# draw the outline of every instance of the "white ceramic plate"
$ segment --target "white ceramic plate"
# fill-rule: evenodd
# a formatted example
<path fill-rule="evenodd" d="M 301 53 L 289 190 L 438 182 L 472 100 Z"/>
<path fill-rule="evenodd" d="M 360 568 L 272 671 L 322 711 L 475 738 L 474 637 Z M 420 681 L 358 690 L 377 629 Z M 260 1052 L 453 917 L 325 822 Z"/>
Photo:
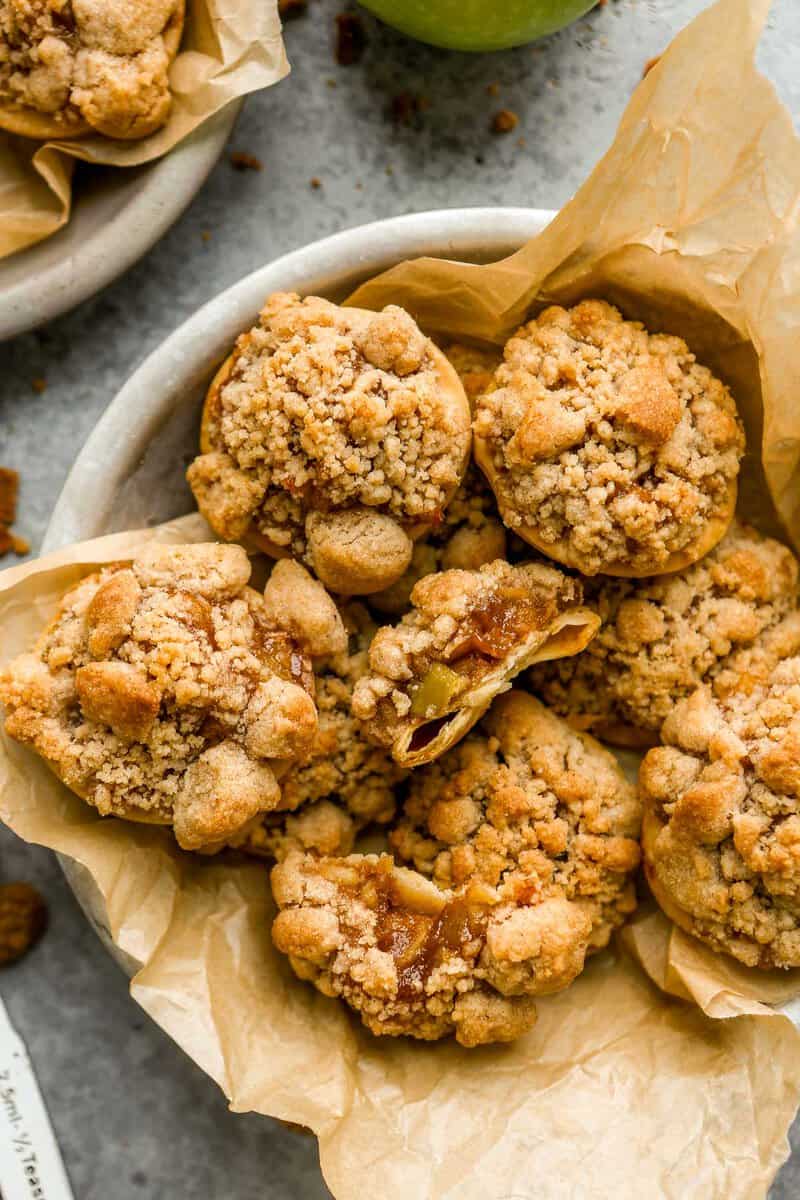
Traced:
<path fill-rule="evenodd" d="M 341 300 L 360 282 L 405 258 L 428 255 L 475 261 L 493 261 L 512 252 L 543 228 L 553 214 L 543 210 L 511 208 L 477 208 L 428 212 L 389 219 L 345 231 L 284 256 L 252 273 L 200 309 L 150 355 L 116 396 L 87 441 L 64 486 L 44 540 L 43 552 L 110 532 L 161 522 L 192 510 L 194 505 L 184 478 L 185 467 L 196 452 L 201 403 L 216 364 L 225 356 L 237 335 L 252 325 L 267 295 L 275 290 L 294 290 Z M 113 947 L 95 889 L 84 870 L 69 860 L 61 859 L 69 883 L 107 948 L 131 975 L 140 965 Z"/>
<path fill-rule="evenodd" d="M 217 113 L 164 158 L 145 166 L 131 169 L 95 168 L 87 184 L 78 190 L 70 220 L 60 232 L 16 254 L 0 260 L 0 342 L 60 316 L 107 285 L 141 258 L 178 218 L 201 187 L 222 152 L 242 104 L 236 100 Z"/>

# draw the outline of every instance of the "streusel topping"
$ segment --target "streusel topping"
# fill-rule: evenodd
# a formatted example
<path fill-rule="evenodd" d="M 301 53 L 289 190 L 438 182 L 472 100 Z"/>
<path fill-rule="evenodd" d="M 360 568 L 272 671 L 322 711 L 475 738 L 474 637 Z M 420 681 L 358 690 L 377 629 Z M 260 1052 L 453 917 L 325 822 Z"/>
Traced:
<path fill-rule="evenodd" d="M 774 662 L 766 673 L 741 671 L 737 687 L 712 690 L 703 686 L 676 707 L 663 726 L 662 739 L 666 744 L 650 751 L 641 765 L 640 788 L 645 808 L 644 855 L 650 884 L 667 914 L 693 935 L 752 967 L 800 967 L 800 656 Z M 743 659 L 757 659 L 749 649 L 742 652 Z"/>
<path fill-rule="evenodd" d="M 464 474 L 470 441 L 468 404 L 454 371 L 404 311 L 392 306 L 375 315 L 340 307 L 315 297 L 275 294 L 269 300 L 256 327 L 239 339 L 228 373 L 211 392 L 205 413 L 205 453 L 192 464 L 188 477 L 200 507 L 218 533 L 232 540 L 255 532 L 276 552 L 289 552 L 315 566 L 323 556 L 328 570 L 319 576 L 332 587 L 330 538 L 325 539 L 325 524 L 345 514 L 356 516 L 335 531 L 342 554 L 367 541 L 367 564 L 390 553 L 395 580 L 407 568 L 412 546 L 402 531 L 437 522 Z M 395 547 L 385 519 L 392 518 L 403 541 Z M 384 519 L 375 537 L 370 539 L 370 514 Z"/>
<path fill-rule="evenodd" d="M 453 569 L 475 570 L 495 560 L 508 557 L 506 532 L 497 512 L 496 503 L 483 475 L 474 465 L 470 465 L 463 481 L 444 513 L 442 521 L 427 535 L 415 543 L 410 567 L 393 586 L 369 597 L 371 606 L 380 612 L 392 615 L 402 615 L 410 607 L 413 588 L 419 579 L 436 572 Z"/>
<path fill-rule="evenodd" d="M 630 875 L 638 863 L 638 807 L 634 789 L 625 781 L 611 756 L 584 736 L 576 735 L 529 697 L 513 693 L 499 702 L 485 735 L 473 737 L 439 763 L 413 776 L 410 818 L 396 840 L 442 887 L 415 871 L 397 867 L 388 855 L 321 860 L 295 853 L 272 872 L 273 891 L 280 910 L 272 936 L 299 975 L 327 995 L 343 997 L 373 1033 L 433 1039 L 453 1033 L 464 1046 L 515 1039 L 535 1022 L 534 996 L 565 988 L 582 970 L 586 953 L 606 944 L 612 930 L 636 906 Z"/>
<path fill-rule="evenodd" d="M 59 611 L 30 653 L 18 657 L 0 676 L 0 697 L 7 708 L 6 731 L 38 752 L 71 789 L 97 808 L 100 813 L 173 826 L 179 844 L 187 849 L 214 850 L 241 833 L 258 814 L 281 806 L 278 778 L 290 762 L 308 752 L 317 728 L 310 663 L 297 644 L 269 620 L 262 597 L 246 585 L 251 571 L 246 553 L 239 547 L 213 545 L 164 546 L 153 544 L 128 565 L 110 566 L 84 579 L 66 593 Z"/>
<path fill-rule="evenodd" d="M 282 780 L 282 808 L 292 811 L 268 814 L 248 836 L 245 849 L 280 861 L 294 847 L 326 854 L 346 854 L 352 849 L 357 833 L 373 823 L 385 824 L 395 816 L 395 789 L 406 775 L 384 749 L 367 741 L 359 721 L 350 714 L 354 686 L 368 671 L 368 648 L 376 627 L 363 605 L 351 603 L 340 612 L 347 635 L 344 647 L 314 661 L 318 729 L 310 753 L 292 767 Z"/>
<path fill-rule="evenodd" d="M 64 137 L 87 126 L 110 137 L 135 138 L 151 133 L 166 121 L 171 101 L 167 71 L 176 47 L 165 44 L 165 32 L 173 26 L 176 41 L 183 10 L 182 0 L 0 0 L 0 109 L 8 105 L 48 117 Z"/>
<path fill-rule="evenodd" d="M 544 552 L 586 573 L 650 575 L 669 567 L 674 555 L 694 561 L 721 536 L 733 513 L 734 490 L 745 440 L 733 400 L 725 386 L 694 358 L 681 338 L 647 332 L 639 322 L 627 321 L 608 303 L 589 299 L 568 310 L 553 306 L 522 328 L 507 342 L 503 361 L 488 391 L 478 398 L 475 421 L 476 457 L 492 483 L 505 522 Z"/>
<path fill-rule="evenodd" d="M 682 571 L 652 579 L 626 580 L 602 577 L 584 582 L 587 599 L 603 618 L 599 632 L 580 656 L 537 666 L 530 673 L 531 686 L 551 707 L 578 727 L 591 729 L 600 736 L 619 743 L 653 740 L 674 705 L 701 684 L 714 679 L 735 650 L 752 643 L 766 630 L 775 627 L 797 604 L 798 564 L 790 549 L 735 521 L 727 535 L 708 556 Z"/>

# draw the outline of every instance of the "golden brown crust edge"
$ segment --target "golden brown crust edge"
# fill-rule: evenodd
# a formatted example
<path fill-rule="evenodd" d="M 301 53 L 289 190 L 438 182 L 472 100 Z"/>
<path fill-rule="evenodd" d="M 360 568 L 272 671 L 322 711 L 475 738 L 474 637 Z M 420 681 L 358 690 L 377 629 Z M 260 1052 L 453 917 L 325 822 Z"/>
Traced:
<path fill-rule="evenodd" d="M 33 140 L 44 141 L 56 140 L 60 141 L 81 139 L 97 132 L 85 119 L 77 122 L 68 130 L 47 114 L 40 113 L 28 106 L 0 106 L 0 130 Z M 170 63 L 176 58 L 185 27 L 185 0 L 180 0 L 162 35 Z M 156 131 L 159 126 L 137 134 L 134 140 L 140 140 Z"/>
<path fill-rule="evenodd" d="M 732 523 L 735 514 L 738 492 L 738 481 L 734 479 L 729 483 L 725 505 L 721 512 L 710 518 L 704 527 L 702 534 L 681 551 L 673 552 L 664 564 L 651 564 L 644 569 L 633 570 L 620 565 L 609 564 L 604 567 L 603 573 L 609 576 L 631 578 L 646 578 L 652 575 L 670 574 L 688 567 L 709 553 L 722 539 Z M 543 541 L 530 525 L 513 526 L 513 532 L 548 558 L 574 570 L 585 571 L 585 564 L 580 558 L 569 553 L 568 548 L 561 543 L 554 544 Z M 473 449 L 475 461 L 483 472 L 498 501 L 502 517 L 502 510 L 495 486 L 497 476 L 485 440 L 473 434 Z"/>

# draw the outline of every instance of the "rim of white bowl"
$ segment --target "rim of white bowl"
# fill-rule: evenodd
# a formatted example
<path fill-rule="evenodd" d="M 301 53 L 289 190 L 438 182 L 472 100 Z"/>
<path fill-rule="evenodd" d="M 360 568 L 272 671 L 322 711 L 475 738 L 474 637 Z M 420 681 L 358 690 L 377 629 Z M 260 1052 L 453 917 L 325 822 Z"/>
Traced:
<path fill-rule="evenodd" d="M 77 253 L 68 245 L 62 258 L 42 270 L 33 272 L 13 285 L 4 288 L 3 303 L 0 309 L 0 342 L 30 331 L 66 313 L 110 284 L 143 257 L 183 213 L 203 185 L 220 156 L 244 102 L 239 100 L 230 103 L 204 123 L 181 143 L 147 170 L 142 185 L 109 221 L 101 225 L 82 243 Z M 20 256 L 35 250 L 40 242 L 19 252 Z"/>
<path fill-rule="evenodd" d="M 325 292 L 356 272 L 368 277 L 405 258 L 429 254 L 440 257 L 467 258 L 485 254 L 498 258 L 537 234 L 556 215 L 550 209 L 485 207 L 427 211 L 384 219 L 348 229 L 296 249 L 259 268 L 215 297 L 177 328 L 143 362 L 115 396 L 89 436 L 64 485 L 45 534 L 42 552 L 48 552 L 70 543 L 102 535 L 116 493 L 164 420 L 164 392 L 175 391 L 187 377 L 187 363 L 197 362 L 206 370 L 253 320 L 267 295 L 273 291 Z"/>

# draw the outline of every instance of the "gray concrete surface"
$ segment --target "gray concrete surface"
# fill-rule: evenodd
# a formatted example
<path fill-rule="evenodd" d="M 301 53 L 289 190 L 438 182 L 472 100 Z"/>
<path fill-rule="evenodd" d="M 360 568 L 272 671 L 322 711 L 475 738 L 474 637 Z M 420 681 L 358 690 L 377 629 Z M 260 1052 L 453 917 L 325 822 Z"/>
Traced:
<path fill-rule="evenodd" d="M 477 58 L 421 48 L 366 17 L 370 45 L 360 65 L 346 69 L 334 65 L 331 30 L 337 0 L 311 0 L 309 14 L 289 24 L 286 41 L 294 72 L 282 85 L 249 101 L 230 145 L 260 157 L 264 170 L 237 174 L 224 157 L 186 214 L 154 250 L 116 284 L 51 326 L 0 347 L 0 463 L 19 468 L 24 476 L 18 529 L 37 546 L 66 473 L 89 430 L 123 381 L 150 350 L 203 302 L 257 265 L 319 236 L 374 218 L 433 207 L 501 203 L 557 207 L 569 197 L 606 146 L 646 60 L 661 51 L 673 33 L 703 7 L 703 0 L 612 0 L 563 33 L 532 47 Z M 125 981 L 86 925 L 51 856 L 0 833 L 0 879 L 26 878 L 40 885 L 51 906 L 52 928 L 29 960 L 2 973 L 0 990 L 31 1050 L 79 1200 L 315 1200 L 328 1194 L 319 1176 L 315 1142 L 258 1117 L 229 1115 L 219 1092 L 129 1000 Z M 762 49 L 762 63 L 797 118 L 800 114 L 800 5 L 796 0 L 777 0 Z M 394 127 L 385 114 L 391 97 L 402 91 L 426 96 L 430 104 L 412 126 Z M 772 1200 L 800 1197 L 800 1123 L 795 1131 L 796 1159 L 782 1170 L 771 1193 Z M 502 105 L 520 114 L 519 133 L 501 138 L 488 134 L 489 116 Z M 34 377 L 48 381 L 41 395 L 31 387 Z"/>

